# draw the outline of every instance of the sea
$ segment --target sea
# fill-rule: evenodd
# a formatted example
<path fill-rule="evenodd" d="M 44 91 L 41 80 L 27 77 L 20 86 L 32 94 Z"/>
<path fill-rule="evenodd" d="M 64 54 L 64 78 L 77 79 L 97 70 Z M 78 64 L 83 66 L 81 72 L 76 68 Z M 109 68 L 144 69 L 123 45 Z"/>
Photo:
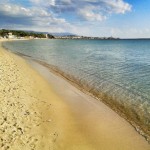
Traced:
<path fill-rule="evenodd" d="M 92 95 L 98 100 L 102 101 L 130 122 L 135 128 L 139 132 L 148 139 L 150 139 L 150 72 L 150 40 L 144 40 L 140 39 L 134 40 L 85 40 L 59 39 L 52 39 L 44 40 L 25 40 L 6 42 L 2 43 L 4 47 L 16 53 L 21 53 L 46 64 L 52 69 L 63 76 L 68 80 L 80 88 Z"/>

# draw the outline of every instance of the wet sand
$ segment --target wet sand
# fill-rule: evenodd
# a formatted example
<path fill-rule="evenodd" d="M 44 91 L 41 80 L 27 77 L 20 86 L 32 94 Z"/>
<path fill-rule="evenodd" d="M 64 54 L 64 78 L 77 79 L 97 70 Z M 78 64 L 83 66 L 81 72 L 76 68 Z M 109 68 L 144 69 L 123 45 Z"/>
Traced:
<path fill-rule="evenodd" d="M 64 79 L 58 75 L 53 73 L 52 73 L 50 69 L 30 59 L 28 59 L 29 64 L 41 74 L 50 84 L 51 85 L 53 85 L 54 92 L 61 97 L 64 102 L 65 103 L 71 108 L 71 112 L 76 121 L 74 125 L 72 125 L 78 127 L 78 129 L 88 140 L 91 144 L 92 145 L 92 149 L 99 150 L 97 149 L 110 150 L 118 150 L 120 149 L 125 150 L 146 149 L 150 149 L 150 146 L 144 138 L 140 135 L 135 130 L 126 120 L 122 118 L 115 112 L 101 102 L 90 96 L 84 93 L 73 86 Z M 67 121 L 65 126 L 69 126 Z"/>
<path fill-rule="evenodd" d="M 85 94 L 60 77 L 50 72 L 49 69 L 28 58 L 25 60 L 18 56 L 6 51 L 0 46 L 0 84 L 1 82 L 0 91 L 0 149 L 4 150 L 8 149 L 13 150 L 32 150 L 30 149 L 39 150 L 105 150 L 149 150 L 150 146 L 144 138 L 136 132 L 134 128 L 125 120 L 101 102 Z"/>

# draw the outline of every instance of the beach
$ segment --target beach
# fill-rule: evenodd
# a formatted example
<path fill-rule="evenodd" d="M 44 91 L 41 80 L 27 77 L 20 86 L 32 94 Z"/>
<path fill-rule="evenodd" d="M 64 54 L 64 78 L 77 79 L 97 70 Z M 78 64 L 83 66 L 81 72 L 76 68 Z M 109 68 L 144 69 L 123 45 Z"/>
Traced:
<path fill-rule="evenodd" d="M 0 92 L 0 138 L 0 149 L 4 150 L 8 149 L 13 150 L 54 150 L 112 150 L 149 150 L 150 146 L 146 140 L 124 119 L 122 118 L 115 112 L 109 108 L 103 103 L 84 93 L 79 90 L 59 76 L 53 73 L 46 67 L 28 58 L 24 57 L 23 58 L 7 51 L 0 45 L 0 76 L 1 81 Z"/>

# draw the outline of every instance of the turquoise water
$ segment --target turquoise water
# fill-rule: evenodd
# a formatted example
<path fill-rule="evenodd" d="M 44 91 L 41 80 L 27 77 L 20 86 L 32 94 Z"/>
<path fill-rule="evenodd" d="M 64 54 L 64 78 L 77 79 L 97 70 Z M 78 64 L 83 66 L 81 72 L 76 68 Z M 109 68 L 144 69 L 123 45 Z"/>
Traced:
<path fill-rule="evenodd" d="M 149 135 L 150 135 L 150 40 L 57 40 L 39 40 L 21 41 L 5 42 L 3 45 L 7 48 L 13 51 L 22 53 L 33 57 L 34 58 L 45 62 L 56 69 L 62 74 L 73 82 L 78 84 L 82 88 L 101 99 L 111 107 L 120 113 L 132 123 Z"/>

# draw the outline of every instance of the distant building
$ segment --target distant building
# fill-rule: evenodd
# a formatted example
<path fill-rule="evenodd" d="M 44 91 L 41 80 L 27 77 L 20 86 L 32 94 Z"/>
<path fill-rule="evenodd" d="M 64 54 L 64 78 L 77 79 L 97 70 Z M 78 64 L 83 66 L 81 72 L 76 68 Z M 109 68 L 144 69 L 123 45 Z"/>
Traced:
<path fill-rule="evenodd" d="M 9 32 L 8 34 L 8 38 L 11 39 L 13 39 L 17 37 L 11 33 L 13 32 Z"/>
<path fill-rule="evenodd" d="M 33 36 L 29 36 L 29 39 L 34 39 L 34 37 Z"/>

